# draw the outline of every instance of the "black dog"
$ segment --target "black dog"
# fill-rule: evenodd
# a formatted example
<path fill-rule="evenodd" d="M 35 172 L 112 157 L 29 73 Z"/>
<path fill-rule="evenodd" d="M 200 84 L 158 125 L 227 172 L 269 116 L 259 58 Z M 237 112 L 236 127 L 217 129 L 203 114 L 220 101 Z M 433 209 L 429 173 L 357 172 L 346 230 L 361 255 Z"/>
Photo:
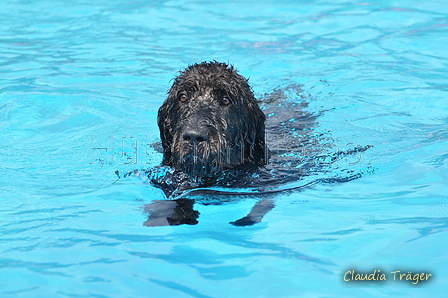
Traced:
<path fill-rule="evenodd" d="M 153 171 L 147 171 L 153 185 L 162 189 L 167 196 L 176 199 L 168 201 L 155 201 L 144 208 L 150 215 L 144 225 L 151 226 L 189 224 L 196 224 L 199 213 L 192 208 L 195 200 L 176 198 L 180 194 L 187 189 L 216 185 L 217 181 L 226 179 L 219 179 L 221 174 L 230 171 L 238 173 L 241 169 L 252 170 L 266 164 L 268 160 L 268 150 L 265 143 L 265 125 L 266 117 L 257 104 L 247 79 L 237 73 L 232 66 L 214 61 L 190 65 L 176 77 L 167 98 L 158 111 L 158 120 L 163 150 L 163 164 L 175 169 L 159 177 L 153 177 Z M 259 201 L 247 216 L 232 223 L 239 226 L 250 225 L 261 221 L 262 216 L 274 207 L 270 200 Z M 233 182 L 238 180 L 237 176 L 233 176 Z"/>
<path fill-rule="evenodd" d="M 307 102 L 288 102 L 284 93 L 289 90 L 279 90 L 265 96 L 263 101 L 268 115 L 268 132 L 272 138 L 269 143 L 272 152 L 267 149 L 265 131 L 266 116 L 257 104 L 247 79 L 238 74 L 233 67 L 223 63 L 213 62 L 206 62 L 189 66 L 176 77 L 167 98 L 159 109 L 158 120 L 162 144 L 164 166 L 148 169 L 143 173 L 153 185 L 161 189 L 170 200 L 154 201 L 143 208 L 150 215 L 144 225 L 148 226 L 196 224 L 200 212 L 193 210 L 194 203 L 199 200 L 202 204 L 213 204 L 221 202 L 215 195 L 224 195 L 223 201 L 230 200 L 227 195 L 257 195 L 262 199 L 256 203 L 248 215 L 231 223 L 237 226 L 244 226 L 256 224 L 275 206 L 271 195 L 285 189 L 275 187 L 299 180 L 304 177 L 328 171 L 340 156 L 355 155 L 365 151 L 372 146 L 357 147 L 352 150 L 341 151 L 331 154 L 321 154 L 329 145 L 325 138 L 320 142 L 312 133 L 316 115 L 308 114 L 302 111 Z M 359 178 L 361 174 L 348 170 L 346 176 L 315 179 L 305 184 L 289 188 L 299 190 L 317 183 L 328 183 L 345 182 Z M 252 188 L 258 191 L 227 193 L 221 190 L 204 189 L 211 186 L 230 188 Z M 292 85 L 292 90 L 301 95 L 300 86 Z"/>
<path fill-rule="evenodd" d="M 223 63 L 219 63 L 215 61 L 196 64 L 188 67 L 176 77 L 165 101 L 158 112 L 158 121 L 163 149 L 163 164 L 167 165 L 186 174 L 193 180 L 202 179 L 209 179 L 215 177 L 224 170 L 240 168 L 242 166 L 260 166 L 267 163 L 268 151 L 265 144 L 265 123 L 266 117 L 257 104 L 247 79 L 237 73 L 233 67 Z"/>

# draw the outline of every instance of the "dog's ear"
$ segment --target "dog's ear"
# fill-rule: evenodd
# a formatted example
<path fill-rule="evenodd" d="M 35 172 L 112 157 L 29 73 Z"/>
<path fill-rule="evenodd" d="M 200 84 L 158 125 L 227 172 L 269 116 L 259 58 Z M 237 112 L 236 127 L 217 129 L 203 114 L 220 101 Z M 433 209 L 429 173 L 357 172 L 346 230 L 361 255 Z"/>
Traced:
<path fill-rule="evenodd" d="M 244 148 L 240 149 L 244 151 L 244 159 L 243 163 L 249 162 L 258 166 L 266 164 L 268 161 L 268 151 L 265 140 L 265 125 L 266 117 L 265 115 L 258 105 L 247 79 L 237 74 L 238 81 L 228 88 L 234 88 L 232 92 L 240 103 L 239 103 L 241 115 L 239 120 L 240 133 L 236 135 L 235 144 L 244 144 Z"/>
<path fill-rule="evenodd" d="M 240 84 L 242 87 L 238 93 L 242 95 L 244 108 L 244 117 L 247 117 L 245 122 L 247 135 L 246 140 L 246 146 L 245 151 L 249 153 L 248 158 L 251 163 L 258 165 L 263 165 L 268 163 L 268 149 L 266 145 L 265 126 L 266 116 L 260 108 L 256 100 L 248 80 L 241 76 L 240 75 L 241 80 Z"/>
<path fill-rule="evenodd" d="M 162 164 L 166 165 L 171 166 L 172 161 L 172 157 L 171 150 L 173 140 L 171 119 L 172 118 L 168 117 L 169 111 L 169 106 L 168 102 L 170 101 L 170 97 L 168 97 L 159 109 L 158 114 L 157 121 L 158 123 L 163 150 L 163 159 Z"/>
<path fill-rule="evenodd" d="M 268 151 L 265 140 L 266 140 L 265 131 L 265 123 L 266 117 L 262 110 L 258 106 L 254 99 L 252 108 L 249 115 L 252 119 L 248 122 L 252 124 L 249 130 L 252 141 L 251 148 L 251 154 L 250 158 L 252 162 L 258 165 L 265 165 L 268 161 Z"/>

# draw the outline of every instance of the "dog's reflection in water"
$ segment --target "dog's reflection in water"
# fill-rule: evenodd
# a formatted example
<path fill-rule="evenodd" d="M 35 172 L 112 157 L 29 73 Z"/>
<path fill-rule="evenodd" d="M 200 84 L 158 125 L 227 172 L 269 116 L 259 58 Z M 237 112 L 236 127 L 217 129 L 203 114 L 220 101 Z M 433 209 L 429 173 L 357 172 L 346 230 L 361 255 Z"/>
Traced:
<path fill-rule="evenodd" d="M 144 222 L 144 226 L 157 226 L 178 225 L 185 224 L 194 225 L 198 223 L 197 219 L 199 216 L 199 211 L 193 210 L 194 200 L 188 199 L 177 199 L 175 200 L 158 200 L 144 206 L 144 212 L 150 215 L 147 221 Z"/>
<path fill-rule="evenodd" d="M 144 212 L 149 214 L 148 220 L 143 223 L 144 226 L 152 227 L 157 226 L 179 225 L 184 224 L 194 225 L 198 223 L 199 212 L 193 209 L 195 201 L 194 199 L 188 199 L 180 198 L 182 199 L 168 200 L 158 200 L 144 206 Z M 264 215 L 274 208 L 274 204 L 272 199 L 265 198 L 256 203 L 252 208 L 248 215 L 242 218 L 230 223 L 236 226 L 249 226 L 261 222 Z"/>

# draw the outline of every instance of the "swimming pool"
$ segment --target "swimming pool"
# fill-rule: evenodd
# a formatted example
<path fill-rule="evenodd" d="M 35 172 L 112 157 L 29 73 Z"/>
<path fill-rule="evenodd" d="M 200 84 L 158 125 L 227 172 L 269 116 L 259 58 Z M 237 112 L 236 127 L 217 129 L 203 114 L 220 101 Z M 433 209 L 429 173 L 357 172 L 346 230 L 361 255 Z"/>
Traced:
<path fill-rule="evenodd" d="M 6 1 L 0 3 L 0 219 L 0 297 L 361 297 L 444 297 L 447 291 L 448 169 L 448 82 L 447 59 L 448 7 L 439 1 L 385 1 L 367 2 L 327 1 L 227 1 L 223 2 L 139 1 Z M 338 173 L 344 168 L 364 175 L 347 183 L 317 184 L 304 190 L 280 193 L 275 198 L 276 207 L 264 217 L 262 222 L 248 227 L 236 227 L 228 223 L 247 214 L 258 197 L 248 197 L 222 204 L 195 204 L 200 216 L 198 225 L 145 227 L 144 205 L 164 198 L 160 191 L 135 178 L 117 179 L 116 171 L 122 173 L 159 164 L 162 156 L 148 146 L 159 138 L 155 117 L 172 79 L 181 68 L 193 63 L 214 60 L 232 63 L 249 81 L 259 98 L 292 85 L 301 85 L 301 94 L 288 93 L 288 99 L 307 102 L 306 112 L 316 116 L 316 134 L 324 134 L 335 148 L 372 145 L 357 162 L 343 158 L 330 172 L 318 174 L 320 179 Z M 394 271 L 434 274 L 429 280 L 413 285 L 410 280 L 394 280 Z M 387 275 L 387 281 L 352 281 L 351 272 L 369 274 L 379 270 Z"/>

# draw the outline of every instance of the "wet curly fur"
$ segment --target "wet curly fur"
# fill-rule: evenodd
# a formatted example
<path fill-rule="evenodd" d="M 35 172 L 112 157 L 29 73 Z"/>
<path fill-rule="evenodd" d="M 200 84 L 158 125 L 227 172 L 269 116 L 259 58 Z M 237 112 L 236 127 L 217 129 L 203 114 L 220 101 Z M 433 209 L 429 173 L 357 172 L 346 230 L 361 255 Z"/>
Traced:
<path fill-rule="evenodd" d="M 163 164 L 167 165 L 186 174 L 192 179 L 211 178 L 227 169 L 234 169 L 243 166 L 259 166 L 267 163 L 267 149 L 265 145 L 265 123 L 266 117 L 257 104 L 247 79 L 237 73 L 233 66 L 214 61 L 197 64 L 189 66 L 176 77 L 166 99 L 160 108 L 158 114 L 158 120 L 163 150 Z"/>

